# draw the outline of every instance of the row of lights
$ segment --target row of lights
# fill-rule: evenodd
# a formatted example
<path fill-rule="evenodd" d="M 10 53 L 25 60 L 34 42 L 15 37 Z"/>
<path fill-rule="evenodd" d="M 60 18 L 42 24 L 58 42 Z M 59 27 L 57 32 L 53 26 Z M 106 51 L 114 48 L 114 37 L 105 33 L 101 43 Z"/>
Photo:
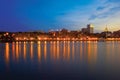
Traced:
<path fill-rule="evenodd" d="M 77 38 L 40 38 L 40 37 L 36 40 L 98 40 L 98 38 L 79 38 L 81 39 Z M 25 38 L 16 38 L 16 40 L 35 40 L 35 39 L 31 37 L 32 38 L 28 38 L 24 37 Z"/>

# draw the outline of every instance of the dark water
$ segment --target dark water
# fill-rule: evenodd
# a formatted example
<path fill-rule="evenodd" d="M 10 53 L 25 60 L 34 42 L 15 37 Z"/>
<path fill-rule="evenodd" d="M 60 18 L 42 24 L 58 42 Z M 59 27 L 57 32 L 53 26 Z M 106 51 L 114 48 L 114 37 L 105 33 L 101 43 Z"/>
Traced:
<path fill-rule="evenodd" d="M 42 42 L 26 42 L 0 43 L 0 80 L 120 80 L 120 42 L 92 42 L 88 41 L 88 42 L 62 41 L 61 42 L 57 41 L 53 41 L 49 42 L 44 41 Z"/>

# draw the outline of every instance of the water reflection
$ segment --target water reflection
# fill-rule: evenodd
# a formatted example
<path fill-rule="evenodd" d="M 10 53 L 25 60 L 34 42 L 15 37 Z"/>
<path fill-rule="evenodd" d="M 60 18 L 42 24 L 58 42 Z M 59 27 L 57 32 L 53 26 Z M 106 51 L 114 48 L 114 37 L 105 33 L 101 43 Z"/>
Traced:
<path fill-rule="evenodd" d="M 81 77 L 85 75 L 90 75 L 90 77 L 92 76 L 96 77 L 94 78 L 95 80 L 97 76 L 98 78 L 107 76 L 108 77 L 114 75 L 119 75 L 120 71 L 120 63 L 119 59 L 120 53 L 120 42 L 105 42 L 87 41 L 40 41 L 36 42 L 21 42 L 5 43 L 1 43 L 1 52 L 0 56 L 2 64 L 1 69 L 5 70 L 3 66 L 7 66 L 8 71 L 9 69 L 9 74 L 11 74 L 15 75 L 20 73 L 24 75 L 24 73 L 28 75 L 28 74 L 33 75 L 31 74 L 35 74 L 35 76 L 41 74 L 41 76 L 46 77 L 43 75 L 49 75 L 50 73 L 50 76 L 56 74 L 60 75 L 59 77 L 63 74 L 62 77 L 64 77 L 64 73 L 69 75 L 67 76 L 70 76 Z M 109 80 L 110 78 L 109 79 L 105 79 L 105 80 Z M 1 59 L 4 58 L 3 60 Z M 5 63 L 6 65 L 3 64 Z"/>
<path fill-rule="evenodd" d="M 20 43 L 16 42 L 16 57 L 17 61 L 19 57 L 19 44 Z"/>
<path fill-rule="evenodd" d="M 21 50 L 22 52 L 21 48 L 22 49 L 21 45 L 22 45 L 20 41 L 18 46 L 19 48 L 19 55 L 21 55 Z"/>
<path fill-rule="evenodd" d="M 39 46 L 37 47 L 38 53 L 38 60 L 40 63 L 41 57 L 41 42 L 39 40 L 37 44 Z"/>
<path fill-rule="evenodd" d="M 110 63 L 109 64 L 113 63 L 113 61 L 115 61 L 116 60 L 117 61 L 116 62 L 120 60 L 117 60 L 115 59 L 118 59 L 119 55 L 118 52 L 119 54 L 119 45 L 120 47 L 119 42 L 113 42 L 115 41 L 109 42 L 109 41 L 104 44 L 106 44 L 105 48 L 106 50 L 106 54 L 105 58 L 106 56 L 106 61 Z"/>
<path fill-rule="evenodd" d="M 33 42 L 30 42 L 30 57 L 32 61 L 33 59 L 33 54 L 34 56 L 33 51 Z"/>
<path fill-rule="evenodd" d="M 71 46 L 72 50 L 72 59 L 74 62 L 74 49 L 75 51 L 74 46 L 74 41 L 72 41 L 72 48 Z"/>
<path fill-rule="evenodd" d="M 59 53 L 60 52 L 56 50 L 59 48 L 59 43 L 55 41 L 54 41 L 50 43 L 50 55 L 52 60 L 55 61 L 57 60 Z M 57 44 L 58 44 L 58 45 L 57 46 Z"/>
<path fill-rule="evenodd" d="M 59 51 L 60 45 L 58 40 L 57 42 L 57 53 L 56 51 L 57 55 L 57 58 L 58 60 L 60 56 L 58 55 L 60 54 Z"/>
<path fill-rule="evenodd" d="M 67 41 L 49 41 L 51 42 L 43 41 L 40 41 L 36 42 L 16 42 L 12 43 L 12 51 L 12 56 L 11 56 L 13 60 L 17 60 L 17 61 L 21 59 L 25 60 L 23 61 L 30 60 L 32 61 L 37 58 L 38 62 L 42 61 L 40 60 L 48 61 L 48 59 L 52 61 L 56 61 L 61 60 L 69 62 L 72 61 L 76 60 L 79 61 L 87 60 L 90 63 L 96 62 L 97 58 L 97 46 L 98 46 L 97 42 L 80 42 L 76 41 L 78 42 L 72 41 L 73 42 Z M 5 55 L 6 53 L 5 58 L 7 64 L 9 61 L 10 55 L 9 57 L 10 53 L 9 53 L 11 49 L 10 50 L 9 44 L 11 44 L 11 43 L 6 43 L 5 46 Z"/>
<path fill-rule="evenodd" d="M 46 61 L 47 55 L 47 41 L 45 41 L 44 44 L 44 58 Z"/>
<path fill-rule="evenodd" d="M 70 58 L 70 41 L 68 41 L 67 44 L 67 59 L 69 62 Z"/>
<path fill-rule="evenodd" d="M 88 48 L 88 53 L 87 51 L 88 55 L 88 62 L 91 63 L 95 63 L 97 58 L 97 42 L 93 42 L 89 41 L 87 42 L 88 46 L 87 44 Z"/>
<path fill-rule="evenodd" d="M 23 55 L 25 61 L 26 59 L 26 42 L 24 42 L 23 45 Z"/>
<path fill-rule="evenodd" d="M 12 46 L 12 54 L 13 58 L 11 59 L 15 60 L 15 43 L 13 41 Z"/>
<path fill-rule="evenodd" d="M 83 49 L 82 42 L 80 42 L 80 58 L 81 62 L 82 60 L 83 56 L 82 58 L 83 54 Z M 73 53 L 74 55 L 74 52 Z"/>
<path fill-rule="evenodd" d="M 5 43 L 5 61 L 7 65 L 9 64 L 10 56 L 9 51 L 10 53 L 9 48 L 9 43 Z"/>

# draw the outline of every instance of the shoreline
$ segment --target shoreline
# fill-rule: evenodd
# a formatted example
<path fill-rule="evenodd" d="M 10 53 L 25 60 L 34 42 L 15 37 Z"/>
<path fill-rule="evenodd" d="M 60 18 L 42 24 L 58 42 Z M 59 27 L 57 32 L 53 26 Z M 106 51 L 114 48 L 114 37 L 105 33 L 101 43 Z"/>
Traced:
<path fill-rule="evenodd" d="M 93 41 L 101 42 L 112 41 L 117 42 L 115 41 L 120 41 L 120 40 L 110 40 L 104 39 L 102 40 L 14 40 L 12 41 L 13 40 L 9 41 L 6 40 L 0 41 L 0 43 L 4 43 L 9 42 L 9 43 L 16 42 L 34 42 L 45 41 L 49 41 L 47 42 L 52 41 L 76 41 L 74 42 L 79 41 L 85 42 L 88 41 L 95 42 Z"/>

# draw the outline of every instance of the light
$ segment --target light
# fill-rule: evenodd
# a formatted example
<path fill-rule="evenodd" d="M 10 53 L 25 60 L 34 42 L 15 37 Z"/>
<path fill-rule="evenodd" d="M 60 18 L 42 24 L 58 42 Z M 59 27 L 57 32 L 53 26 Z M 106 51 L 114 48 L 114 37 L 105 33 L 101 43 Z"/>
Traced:
<path fill-rule="evenodd" d="M 52 35 L 55 36 L 55 33 Z"/>
<path fill-rule="evenodd" d="M 60 40 L 60 38 L 57 38 L 57 40 Z"/>
<path fill-rule="evenodd" d="M 49 39 L 52 40 L 52 38 Z"/>
<path fill-rule="evenodd" d="M 72 38 L 72 40 L 75 40 L 75 38 Z"/>
<path fill-rule="evenodd" d="M 39 40 L 41 40 L 40 36 L 38 39 Z"/>
<path fill-rule="evenodd" d="M 24 37 L 24 41 L 25 40 L 28 38 Z"/>
<path fill-rule="evenodd" d="M 6 34 L 7 35 L 9 35 L 8 31 Z"/>
<path fill-rule="evenodd" d="M 40 45 L 40 41 L 38 41 L 38 45 Z"/>
<path fill-rule="evenodd" d="M 90 27 L 93 28 L 94 27 L 93 24 L 90 24 Z"/>
<path fill-rule="evenodd" d="M 15 39 L 18 40 L 18 38 Z"/>
<path fill-rule="evenodd" d="M 70 38 L 67 38 L 67 40 L 70 40 Z"/>
<path fill-rule="evenodd" d="M 44 43 L 46 44 L 48 42 L 45 41 Z"/>
<path fill-rule="evenodd" d="M 35 39 L 31 37 L 30 40 L 31 40 Z"/>
<path fill-rule="evenodd" d="M 17 39 L 19 40 L 24 40 L 21 38 L 21 37 Z"/>
<path fill-rule="evenodd" d="M 47 40 L 47 38 L 44 38 L 44 40 Z"/>
<path fill-rule="evenodd" d="M 6 34 L 3 35 L 6 36 Z"/>
<path fill-rule="evenodd" d="M 6 43 L 5 46 L 5 56 L 6 64 L 10 63 L 9 62 L 9 55 L 10 57 L 9 52 L 9 43 Z"/>

